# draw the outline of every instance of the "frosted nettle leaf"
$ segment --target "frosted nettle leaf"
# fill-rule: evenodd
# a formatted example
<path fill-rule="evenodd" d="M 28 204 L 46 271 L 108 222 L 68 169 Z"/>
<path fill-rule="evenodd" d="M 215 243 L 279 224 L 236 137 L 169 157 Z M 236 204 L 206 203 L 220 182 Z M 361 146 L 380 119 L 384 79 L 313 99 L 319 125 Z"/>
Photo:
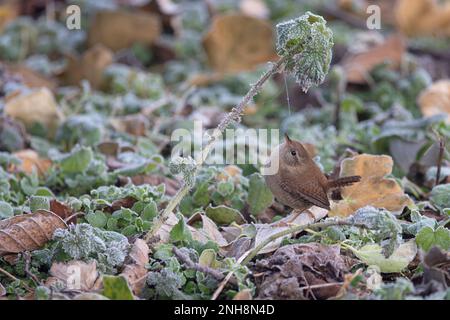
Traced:
<path fill-rule="evenodd" d="M 326 25 L 326 21 L 320 16 L 307 12 L 303 16 L 277 25 L 277 31 L 278 35 L 277 42 L 277 51 L 279 55 L 287 58 L 285 66 L 286 70 L 293 73 L 297 81 L 305 92 L 312 86 L 321 84 L 324 80 L 329 70 L 332 56 L 333 38 L 332 32 Z"/>
<path fill-rule="evenodd" d="M 177 174 L 182 173 L 184 181 L 188 186 L 192 187 L 195 183 L 195 179 L 196 169 L 197 165 L 195 161 L 192 157 L 175 157 L 170 161 L 169 165 L 169 169 L 173 174 Z"/>

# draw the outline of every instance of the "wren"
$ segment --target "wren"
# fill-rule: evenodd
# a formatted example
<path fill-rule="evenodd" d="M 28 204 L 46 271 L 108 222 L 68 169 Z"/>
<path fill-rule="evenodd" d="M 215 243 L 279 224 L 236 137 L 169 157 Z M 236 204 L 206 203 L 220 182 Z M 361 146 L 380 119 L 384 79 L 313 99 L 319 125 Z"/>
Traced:
<path fill-rule="evenodd" d="M 266 183 L 277 200 L 283 204 L 292 208 L 299 214 L 308 209 L 314 205 L 325 209 L 330 210 L 330 204 L 328 194 L 330 191 L 344 187 L 360 181 L 361 176 L 352 176 L 335 179 L 329 179 L 321 170 L 301 142 L 292 140 L 285 134 L 285 141 L 272 152 L 268 165 L 274 161 L 278 161 L 278 171 L 274 174 L 264 175 Z"/>

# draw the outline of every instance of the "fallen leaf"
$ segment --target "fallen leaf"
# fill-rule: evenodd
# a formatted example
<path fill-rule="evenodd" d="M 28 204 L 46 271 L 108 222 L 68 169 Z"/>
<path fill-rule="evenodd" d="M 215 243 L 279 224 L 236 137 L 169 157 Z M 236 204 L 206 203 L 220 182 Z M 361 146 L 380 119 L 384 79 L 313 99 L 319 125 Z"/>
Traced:
<path fill-rule="evenodd" d="M 15 171 L 22 172 L 26 174 L 32 174 L 34 169 L 38 174 L 43 175 L 50 169 L 52 163 L 50 159 L 41 158 L 36 151 L 30 149 L 27 149 L 16 152 L 12 154 L 22 161 L 20 165 L 12 165 L 9 169 L 9 171 Z"/>
<path fill-rule="evenodd" d="M 99 289 L 99 274 L 97 270 L 95 261 L 87 262 L 73 260 L 66 263 L 58 262 L 54 262 L 51 267 L 49 272 L 51 277 L 46 280 L 46 286 L 50 286 L 59 283 L 69 290 L 74 290 L 89 291 Z"/>
<path fill-rule="evenodd" d="M 207 216 L 215 222 L 222 225 L 227 225 L 233 222 L 240 224 L 245 223 L 245 219 L 239 211 L 233 208 L 224 205 L 220 205 L 215 207 L 209 205 L 205 210 Z"/>
<path fill-rule="evenodd" d="M 110 276 L 104 275 L 102 278 L 103 286 L 103 290 L 102 294 L 106 297 L 112 300 L 134 300 L 134 297 L 128 285 L 126 278 L 123 276 Z"/>
<path fill-rule="evenodd" d="M 422 92 L 418 98 L 418 103 L 422 112 L 423 116 L 429 117 L 434 115 L 443 113 L 447 115 L 446 123 L 450 124 L 450 80 L 445 79 L 436 82 Z"/>
<path fill-rule="evenodd" d="M 50 211 L 57 215 L 62 219 L 65 220 L 70 217 L 73 213 L 73 209 L 66 204 L 61 202 L 55 199 L 51 199 L 53 200 L 50 200 Z M 67 223 L 76 223 L 76 217 L 73 218 L 67 221 Z"/>
<path fill-rule="evenodd" d="M 146 264 L 149 262 L 149 256 L 150 250 L 145 241 L 141 239 L 136 239 L 124 264 L 125 265 L 121 275 L 127 279 L 128 283 L 132 290 L 135 295 L 139 295 L 144 287 L 146 279 L 145 275 L 147 274 Z"/>
<path fill-rule="evenodd" d="M 351 83 L 362 84 L 366 83 L 368 75 L 374 67 L 388 61 L 391 63 L 391 67 L 395 67 L 399 66 L 406 49 L 404 39 L 400 36 L 392 36 L 383 43 L 365 52 L 349 55 L 342 63 L 346 76 L 347 81 Z"/>
<path fill-rule="evenodd" d="M 28 130 L 34 126 L 34 125 L 39 124 L 42 130 L 47 133 L 48 136 L 53 136 L 62 119 L 62 115 L 51 91 L 47 88 L 34 89 L 30 92 L 18 94 L 7 100 L 4 109 L 5 114 L 24 123 Z"/>
<path fill-rule="evenodd" d="M 252 300 L 252 296 L 251 291 L 250 289 L 244 289 L 240 291 L 233 297 L 233 300 Z"/>
<path fill-rule="evenodd" d="M 242 0 L 239 6 L 242 13 L 248 16 L 250 16 L 261 19 L 265 19 L 269 18 L 270 14 L 270 11 L 264 1 L 260 0 Z"/>
<path fill-rule="evenodd" d="M 26 251 L 32 251 L 42 247 L 51 239 L 55 230 L 59 228 L 67 228 L 66 223 L 59 217 L 50 211 L 44 210 L 39 210 L 34 213 L 16 216 L 0 221 L 0 256 L 12 253 L 18 253 Z"/>
<path fill-rule="evenodd" d="M 398 0 L 395 9 L 395 15 L 398 27 L 402 32 L 410 36 L 450 36 L 450 2 L 445 3 L 434 0 L 417 0 L 413 1 L 407 0 Z"/>
<path fill-rule="evenodd" d="M 406 268 L 409 264 L 415 257 L 417 253 L 417 246 L 414 240 L 407 241 L 409 242 L 401 244 L 398 248 L 394 250 L 393 254 L 387 258 L 383 255 L 381 246 L 377 244 L 370 244 L 366 245 L 359 249 L 351 248 L 352 252 L 360 259 L 369 266 L 373 265 L 378 267 L 382 273 L 395 273 L 400 272 Z"/>
<path fill-rule="evenodd" d="M 341 192 L 343 200 L 337 202 L 333 202 L 331 206 L 330 216 L 339 216 L 343 217 L 351 215 L 358 209 L 369 205 L 378 208 L 383 208 L 395 214 L 401 213 L 405 207 L 413 204 L 413 201 L 404 192 L 399 184 L 393 179 L 384 177 L 392 173 L 393 161 L 391 157 L 386 155 L 375 155 L 363 154 L 342 161 L 340 173 L 340 177 L 357 175 L 361 176 L 361 181 L 351 186 L 344 188 Z"/>
<path fill-rule="evenodd" d="M 101 11 L 96 14 L 93 22 L 89 30 L 88 39 L 89 46 L 93 46 L 99 43 L 104 45 L 114 51 L 130 47 L 135 43 L 148 44 L 152 44 L 159 36 L 161 32 L 161 23 L 159 17 L 153 14 L 136 11 L 130 12 L 122 10 L 116 11 Z"/>
<path fill-rule="evenodd" d="M 93 88 L 100 88 L 102 84 L 104 70 L 114 61 L 114 53 L 106 47 L 100 44 L 97 44 L 86 51 L 81 58 L 70 55 L 68 57 L 68 65 L 61 77 L 65 84 L 72 85 L 79 85 L 81 80 L 87 79 L 89 81 Z"/>
<path fill-rule="evenodd" d="M 195 213 L 197 214 L 192 215 L 187 222 L 188 226 L 195 222 L 199 220 L 203 221 L 202 222 L 202 227 L 199 229 L 195 229 L 197 230 L 205 235 L 208 239 L 213 241 L 219 245 L 220 247 L 228 245 L 228 242 L 223 236 L 218 229 L 216 223 L 205 215 L 200 213 Z"/>
<path fill-rule="evenodd" d="M 24 65 L 10 65 L 6 67 L 7 71 L 11 73 L 19 76 L 21 80 L 27 87 L 32 88 L 40 88 L 45 87 L 52 91 L 52 92 L 56 90 L 57 82 L 29 68 Z"/>
<path fill-rule="evenodd" d="M 276 59 L 276 54 L 273 45 L 273 30 L 271 24 L 264 20 L 240 14 L 229 14 L 215 17 L 209 30 L 203 39 L 203 45 L 206 51 L 211 67 L 218 72 L 227 73 L 243 71 L 254 69 L 259 64 Z"/>
<path fill-rule="evenodd" d="M 73 297 L 73 300 L 109 300 L 108 298 L 100 294 L 89 292 L 84 292 L 86 293 L 81 293 Z"/>
<path fill-rule="evenodd" d="M 9 0 L 10 1 L 3 1 L 5 2 L 0 5 L 0 32 L 2 32 L 5 26 L 19 15 L 19 4 L 17 1 L 13 1 Z"/>
<path fill-rule="evenodd" d="M 298 244 L 283 246 L 267 259 L 263 259 L 256 262 L 256 272 L 263 273 L 256 280 L 259 299 L 299 299 L 303 300 L 310 296 L 311 298 L 324 299 L 334 297 L 338 292 L 345 275 L 349 270 L 343 258 L 340 254 L 340 249 L 338 245 L 330 246 L 317 243 L 308 243 L 306 244 Z M 308 289 L 308 286 L 320 286 L 317 288 Z"/>

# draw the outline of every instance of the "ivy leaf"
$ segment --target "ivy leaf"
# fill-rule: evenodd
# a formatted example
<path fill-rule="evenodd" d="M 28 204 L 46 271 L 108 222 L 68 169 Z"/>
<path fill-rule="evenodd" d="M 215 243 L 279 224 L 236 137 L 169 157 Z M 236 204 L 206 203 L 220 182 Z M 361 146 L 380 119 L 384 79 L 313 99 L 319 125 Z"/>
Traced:
<path fill-rule="evenodd" d="M 430 227 L 426 226 L 416 235 L 416 242 L 420 247 L 426 251 L 430 250 L 434 246 L 438 246 L 447 251 L 450 247 L 450 230 L 447 229 L 441 226 L 434 230 Z"/>
<path fill-rule="evenodd" d="M 206 215 L 212 220 L 218 224 L 228 225 L 234 222 L 241 224 L 246 222 L 244 218 L 239 211 L 233 208 L 228 207 L 224 205 L 220 205 L 216 207 L 209 205 L 205 210 Z"/>
<path fill-rule="evenodd" d="M 83 147 L 77 147 L 79 148 L 74 148 L 72 152 L 68 155 L 64 157 L 60 160 L 61 171 L 64 173 L 81 173 L 85 171 L 89 166 L 93 158 L 93 153 L 91 148 Z"/>
<path fill-rule="evenodd" d="M 4 219 L 12 217 L 14 215 L 14 211 L 12 206 L 8 203 L 3 201 L 0 201 L 0 219 Z"/>
<path fill-rule="evenodd" d="M 272 194 L 270 190 L 267 186 L 263 177 L 259 173 L 255 173 L 250 176 L 249 183 L 248 201 L 249 205 L 250 213 L 254 215 L 257 215 L 263 211 L 272 204 L 274 199 Z"/>
<path fill-rule="evenodd" d="M 115 300 L 134 300 L 132 292 L 128 285 L 127 280 L 122 276 L 109 276 L 103 275 L 103 295 L 110 299 Z"/>
<path fill-rule="evenodd" d="M 171 241 L 176 242 L 191 242 L 192 240 L 192 235 L 186 224 L 182 215 L 178 215 L 178 223 L 174 226 L 170 232 L 170 237 Z"/>
<path fill-rule="evenodd" d="M 142 212 L 141 217 L 144 221 L 152 221 L 154 217 L 158 214 L 158 211 L 156 203 L 152 200 L 149 204 L 146 205 Z"/>

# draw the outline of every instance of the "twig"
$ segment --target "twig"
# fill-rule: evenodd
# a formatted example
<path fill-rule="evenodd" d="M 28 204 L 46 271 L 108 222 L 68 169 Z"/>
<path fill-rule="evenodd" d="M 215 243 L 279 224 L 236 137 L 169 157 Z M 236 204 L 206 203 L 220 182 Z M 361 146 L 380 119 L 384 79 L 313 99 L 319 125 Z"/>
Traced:
<path fill-rule="evenodd" d="M 445 146 L 445 142 L 443 138 L 439 135 L 439 153 L 437 167 L 436 178 L 435 182 L 435 186 L 439 184 L 441 172 L 442 163 L 444 154 Z"/>
<path fill-rule="evenodd" d="M 298 288 L 300 290 L 304 290 L 309 289 L 307 290 L 314 289 L 327 287 L 339 285 L 343 285 L 345 283 L 343 282 L 337 282 L 333 283 L 327 283 L 314 285 L 310 285 Z"/>
<path fill-rule="evenodd" d="M 283 56 L 267 70 L 251 88 L 242 99 L 222 120 L 209 138 L 208 142 L 206 145 L 196 158 L 196 170 L 200 169 L 216 142 L 220 137 L 225 129 L 233 122 L 241 122 L 241 115 L 252 98 L 261 90 L 262 86 L 267 80 L 281 69 L 287 58 L 287 56 Z M 153 225 L 152 229 L 146 234 L 145 239 L 147 241 L 153 237 L 164 223 L 179 203 L 190 190 L 190 185 L 184 184 L 178 191 L 176 195 L 172 198 L 164 210 Z"/>
<path fill-rule="evenodd" d="M 196 270 L 197 271 L 213 276 L 216 280 L 220 281 L 224 279 L 224 275 L 220 272 L 216 270 L 206 266 L 203 266 L 199 264 L 192 261 L 188 255 L 184 253 L 179 249 L 175 247 L 173 247 L 173 252 L 178 259 L 179 260 L 185 264 L 187 268 Z"/>
<path fill-rule="evenodd" d="M 306 229 L 318 229 L 330 227 L 330 226 L 343 225 L 355 226 L 364 228 L 367 226 L 365 225 L 352 223 L 352 222 L 341 220 L 325 222 L 318 223 L 314 223 L 305 225 L 296 225 L 291 227 L 287 229 L 274 234 L 270 236 L 263 241 L 250 252 L 246 258 L 242 261 L 242 265 L 245 265 L 253 259 L 258 253 L 260 251 L 271 242 L 281 237 L 297 232 L 302 231 Z"/>
<path fill-rule="evenodd" d="M 30 268 L 31 260 L 31 256 L 29 252 L 24 252 L 25 264 L 25 273 L 34 281 L 36 285 L 41 285 L 42 283 L 36 275 L 31 272 Z"/>

